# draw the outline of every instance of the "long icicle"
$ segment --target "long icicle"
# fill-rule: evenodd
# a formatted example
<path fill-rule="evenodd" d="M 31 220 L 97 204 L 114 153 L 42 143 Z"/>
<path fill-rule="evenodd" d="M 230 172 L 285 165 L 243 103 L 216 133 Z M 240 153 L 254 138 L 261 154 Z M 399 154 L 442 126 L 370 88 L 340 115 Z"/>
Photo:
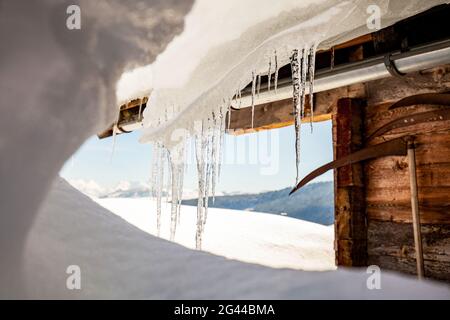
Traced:
<path fill-rule="evenodd" d="M 301 106 L 300 99 L 301 101 L 300 92 L 300 73 L 299 52 L 296 48 L 292 53 L 291 60 L 292 79 L 293 93 L 293 108 L 295 128 L 295 136 L 296 164 L 296 185 L 299 180 L 299 174 L 300 152 L 300 144 L 301 122 Z"/>
<path fill-rule="evenodd" d="M 205 149 L 206 144 L 205 141 L 205 125 L 203 120 L 202 123 L 201 133 L 197 134 L 196 141 L 196 157 L 198 177 L 198 194 L 197 215 L 197 219 L 196 238 L 195 236 L 196 244 L 196 249 L 201 250 L 203 227 L 203 223 L 204 205 L 203 201 L 205 192 L 204 188 L 205 186 Z"/>
<path fill-rule="evenodd" d="M 159 170 L 160 170 L 158 166 L 159 164 L 159 153 L 160 151 L 158 143 L 154 143 L 152 147 L 152 162 L 151 183 L 151 196 L 156 199 L 157 191 L 157 187 Z"/>
<path fill-rule="evenodd" d="M 223 154 L 223 147 L 225 143 L 225 117 L 226 115 L 223 110 L 225 106 L 221 106 L 219 111 L 220 121 L 220 132 L 218 144 L 219 144 L 218 149 L 219 149 L 217 167 L 217 181 L 219 181 L 221 174 Z"/>
<path fill-rule="evenodd" d="M 171 188 L 172 189 L 171 196 L 171 218 L 170 239 L 173 241 L 175 238 L 176 228 L 178 220 L 181 193 L 180 192 L 180 188 L 182 188 L 182 183 L 180 186 L 180 180 L 182 180 L 183 173 L 184 151 L 184 140 L 171 149 L 168 153 L 170 162 L 172 179 L 171 180 L 172 185 Z"/>
<path fill-rule="evenodd" d="M 305 113 L 306 88 L 307 66 L 308 53 L 306 49 L 302 49 L 301 62 L 300 67 L 301 65 L 300 88 L 300 99 L 301 119 L 303 120 Z"/>
<path fill-rule="evenodd" d="M 178 197 L 179 194 L 177 189 L 178 187 L 178 178 L 177 176 L 178 172 L 177 161 L 177 157 L 173 154 L 169 152 L 169 165 L 171 168 L 171 177 L 172 175 L 171 182 L 172 182 L 171 189 L 171 213 L 170 236 L 170 241 L 174 241 L 175 237 L 177 222 Z M 176 153 L 176 149 L 171 152 Z"/>
<path fill-rule="evenodd" d="M 231 110 L 232 112 L 231 104 L 228 105 L 228 106 L 227 123 L 227 129 L 228 133 L 230 131 L 231 121 Z"/>
<path fill-rule="evenodd" d="M 211 130 L 210 119 L 207 120 L 208 126 L 207 124 L 206 141 L 206 154 L 205 158 L 206 166 L 205 183 L 204 198 L 204 211 L 203 224 L 203 228 L 204 230 L 205 226 L 208 214 L 209 200 L 209 194 L 211 177 L 212 167 L 212 144 L 211 144 L 213 132 Z"/>
<path fill-rule="evenodd" d="M 161 203 L 163 190 L 164 180 L 164 161 L 165 157 L 164 150 L 162 146 L 163 145 L 158 144 L 159 153 L 158 154 L 158 167 L 159 173 L 158 171 L 157 193 L 157 233 L 158 237 L 160 236 L 161 224 L 161 211 L 162 207 Z"/>
<path fill-rule="evenodd" d="M 215 199 L 215 192 L 217 176 L 217 164 L 218 140 L 219 136 L 218 123 L 220 123 L 218 117 L 214 111 L 212 114 L 212 118 L 213 122 L 212 127 L 213 132 L 211 145 L 212 143 L 211 162 L 212 169 L 211 176 L 211 188 L 212 202 L 214 205 Z"/>
<path fill-rule="evenodd" d="M 274 51 L 275 67 L 274 83 L 274 87 L 275 93 L 277 93 L 278 81 L 278 75 L 279 71 L 278 60 L 277 52 L 276 50 Z"/>
<path fill-rule="evenodd" d="M 253 130 L 254 126 L 254 118 L 255 104 L 256 86 L 256 73 L 254 70 L 252 73 L 252 94 L 251 92 L 252 97 L 251 99 L 252 103 L 251 108 L 252 108 L 252 112 L 251 117 L 252 117 L 251 122 L 251 127 Z"/>
<path fill-rule="evenodd" d="M 257 89 L 257 96 L 259 99 L 260 94 L 261 84 L 261 74 L 258 74 Z"/>
<path fill-rule="evenodd" d="M 313 128 L 314 108 L 314 87 L 315 67 L 316 45 L 314 45 L 310 48 L 309 55 L 308 63 L 309 71 L 309 94 L 310 116 L 310 121 L 311 133 L 313 132 Z"/>

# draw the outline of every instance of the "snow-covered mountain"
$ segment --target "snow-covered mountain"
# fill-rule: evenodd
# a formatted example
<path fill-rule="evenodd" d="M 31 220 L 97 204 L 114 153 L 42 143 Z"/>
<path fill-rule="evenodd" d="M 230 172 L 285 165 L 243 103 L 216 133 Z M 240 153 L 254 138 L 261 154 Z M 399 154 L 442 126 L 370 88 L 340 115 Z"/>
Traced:
<path fill-rule="evenodd" d="M 106 190 L 103 194 L 98 197 L 100 198 L 131 198 L 150 197 L 150 185 L 146 183 L 140 182 L 121 181 L 118 185 L 110 190 Z"/>
<path fill-rule="evenodd" d="M 329 181 L 309 184 L 290 196 L 289 195 L 291 188 L 286 188 L 281 190 L 264 192 L 255 194 L 243 194 L 216 196 L 214 202 L 210 198 L 209 207 L 222 208 L 262 212 L 285 215 L 290 217 L 326 225 L 333 224 L 334 218 L 334 207 L 333 182 Z M 197 206 L 197 199 L 191 199 L 189 200 L 184 200 L 182 204 Z"/>
<path fill-rule="evenodd" d="M 69 184 L 79 191 L 92 198 L 143 198 L 151 196 L 151 187 L 149 183 L 137 181 L 121 181 L 112 187 L 108 187 L 102 186 L 93 180 L 73 179 L 75 180 L 68 180 Z M 183 192 L 183 199 L 190 199 L 194 198 L 198 195 L 198 191 L 185 189 Z M 162 192 L 163 197 L 167 196 L 167 191 Z"/>
<path fill-rule="evenodd" d="M 320 182 L 309 184 L 289 197 L 290 188 L 274 191 L 270 191 L 253 194 L 243 193 L 228 193 L 217 194 L 214 201 L 210 197 L 209 207 L 260 212 L 277 214 L 325 225 L 329 225 L 333 223 L 334 219 L 334 207 L 333 186 L 333 182 Z M 110 189 L 101 187 L 93 181 L 73 180 L 69 183 L 83 193 L 93 198 L 150 198 L 150 185 L 142 182 L 136 182 L 122 181 L 116 186 Z M 183 204 L 189 206 L 197 206 L 197 198 L 198 192 L 195 190 L 184 190 L 183 195 Z M 163 193 L 164 198 L 167 194 Z"/>

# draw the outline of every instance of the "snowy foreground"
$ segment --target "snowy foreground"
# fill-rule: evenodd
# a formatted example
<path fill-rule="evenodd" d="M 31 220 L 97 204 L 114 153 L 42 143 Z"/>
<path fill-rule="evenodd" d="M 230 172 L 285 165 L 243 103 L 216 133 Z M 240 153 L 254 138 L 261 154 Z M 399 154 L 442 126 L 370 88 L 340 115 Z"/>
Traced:
<path fill-rule="evenodd" d="M 36 220 L 28 240 L 25 263 L 29 296 L 35 298 L 151 298 L 155 299 L 174 298 L 208 298 L 273 299 L 326 298 L 342 299 L 351 298 L 365 299 L 376 298 L 426 298 L 431 299 L 450 298 L 450 289 L 444 285 L 426 282 L 420 283 L 410 278 L 385 272 L 381 273 L 381 290 L 368 290 L 366 284 L 369 275 L 363 270 L 344 270 L 317 272 L 276 269 L 230 260 L 203 252 L 195 251 L 153 236 L 140 230 L 102 207 L 70 186 L 62 179 L 55 183 Z M 81 290 L 67 290 L 66 285 L 67 275 L 66 270 L 69 265 L 78 265 L 81 270 Z M 226 241 L 236 241 L 231 234 Z M 210 224 L 215 224 L 214 213 Z M 256 222 L 254 228 L 260 228 Z"/>
<path fill-rule="evenodd" d="M 333 226 L 328 227 L 314 223 L 277 215 L 224 209 L 209 208 L 207 222 L 203 238 L 203 250 L 232 259 L 279 268 L 290 268 L 316 271 L 335 270 L 333 243 Z M 111 198 L 94 200 L 112 212 L 117 214 L 128 222 L 153 235 L 157 235 L 156 220 L 156 201 L 143 198 Z M 192 206 L 181 206 L 181 222 L 177 229 L 175 242 L 190 248 L 195 249 L 196 212 L 197 208 Z M 170 239 L 170 202 L 163 205 L 161 235 L 165 239 Z"/>

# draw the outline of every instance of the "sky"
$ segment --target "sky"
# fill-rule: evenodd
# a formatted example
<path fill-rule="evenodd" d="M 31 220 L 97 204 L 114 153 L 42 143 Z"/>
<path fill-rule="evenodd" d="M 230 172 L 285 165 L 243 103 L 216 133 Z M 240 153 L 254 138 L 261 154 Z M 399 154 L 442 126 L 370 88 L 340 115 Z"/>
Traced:
<path fill-rule="evenodd" d="M 296 172 L 295 165 L 295 134 L 293 125 L 288 127 L 239 136 L 226 135 L 220 179 L 215 189 L 220 193 L 257 193 L 263 191 L 277 190 L 294 185 Z M 66 163 L 59 174 L 68 181 L 91 181 L 103 188 L 112 188 L 125 181 L 132 182 L 149 183 L 151 171 L 152 149 L 151 144 L 142 144 L 138 142 L 140 131 L 117 136 L 113 154 L 113 139 L 109 138 L 101 140 L 94 136 L 87 140 L 71 158 Z M 309 124 L 302 125 L 301 140 L 301 158 L 300 173 L 302 177 L 321 165 L 333 160 L 331 121 L 313 123 L 313 133 Z M 185 178 L 185 190 L 196 190 L 197 184 L 197 176 L 193 153 L 188 153 L 188 168 Z M 333 180 L 332 170 L 317 178 L 313 182 Z"/>

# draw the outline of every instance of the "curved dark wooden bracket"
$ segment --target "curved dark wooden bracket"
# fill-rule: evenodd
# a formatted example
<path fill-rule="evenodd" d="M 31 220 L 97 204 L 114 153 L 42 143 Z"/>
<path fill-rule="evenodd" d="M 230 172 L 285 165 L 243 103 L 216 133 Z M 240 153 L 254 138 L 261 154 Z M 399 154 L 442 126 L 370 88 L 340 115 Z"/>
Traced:
<path fill-rule="evenodd" d="M 380 136 L 392 130 L 422 123 L 440 121 L 450 120 L 450 109 L 440 109 L 438 110 L 434 110 L 402 117 L 395 120 L 379 128 L 372 133 L 367 139 L 369 141 L 376 137 Z"/>
<path fill-rule="evenodd" d="M 440 106 L 450 106 L 450 93 L 424 93 L 426 94 L 421 94 L 409 96 L 398 101 L 389 107 L 389 110 L 398 109 L 396 108 L 404 107 L 421 104 L 426 104 Z"/>
<path fill-rule="evenodd" d="M 289 194 L 289 196 L 312 180 L 331 169 L 336 169 L 348 165 L 362 161 L 387 156 L 391 156 L 395 155 L 400 156 L 405 156 L 407 152 L 408 139 L 411 137 L 407 136 L 405 137 L 397 138 L 383 143 L 365 148 L 340 159 L 331 162 L 324 165 L 313 171 L 300 181 L 297 185 Z"/>
<path fill-rule="evenodd" d="M 390 110 L 413 105 L 424 104 L 436 106 L 445 108 L 416 114 L 399 118 L 375 130 L 367 139 L 369 141 L 374 138 L 382 135 L 392 130 L 417 124 L 429 122 L 450 120 L 450 108 L 444 107 L 450 107 L 450 94 L 446 93 L 427 93 L 410 96 L 400 100 L 389 107 Z M 407 142 L 412 140 L 412 136 L 405 136 L 365 148 L 347 156 L 324 165 L 313 171 L 300 181 L 294 189 L 289 193 L 292 194 L 312 180 L 331 169 L 336 169 L 343 166 L 366 160 L 384 156 L 397 155 L 407 155 Z"/>

